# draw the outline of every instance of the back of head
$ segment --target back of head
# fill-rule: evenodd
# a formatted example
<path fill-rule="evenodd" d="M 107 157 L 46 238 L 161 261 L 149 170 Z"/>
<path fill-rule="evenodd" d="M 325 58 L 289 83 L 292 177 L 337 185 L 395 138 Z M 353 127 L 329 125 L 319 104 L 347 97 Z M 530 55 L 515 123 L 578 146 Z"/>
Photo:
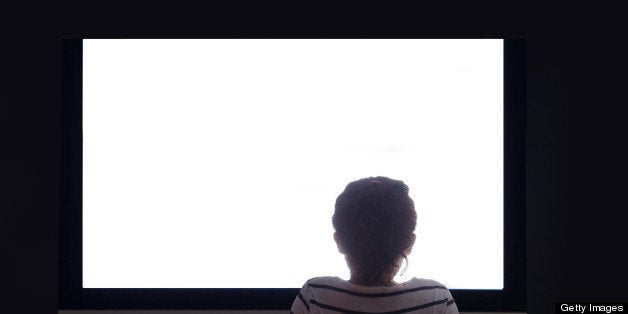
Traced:
<path fill-rule="evenodd" d="M 396 262 L 412 244 L 417 218 L 414 203 L 408 194 L 408 186 L 401 181 L 383 177 L 369 177 L 349 183 L 344 190 L 337 198 L 332 222 L 338 238 L 353 272 L 360 274 L 362 278 L 376 282 L 382 278 L 391 274 L 397 267 Z"/>

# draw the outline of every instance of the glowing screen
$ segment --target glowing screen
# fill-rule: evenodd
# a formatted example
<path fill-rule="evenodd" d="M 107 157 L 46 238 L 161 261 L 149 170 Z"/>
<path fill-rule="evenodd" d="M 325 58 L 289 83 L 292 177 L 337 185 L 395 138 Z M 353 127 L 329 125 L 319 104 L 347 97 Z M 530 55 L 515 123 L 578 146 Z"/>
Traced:
<path fill-rule="evenodd" d="M 346 264 L 333 241 L 331 220 L 335 199 L 349 181 L 380 175 L 405 181 L 418 211 L 417 239 L 406 273 L 398 281 L 418 277 L 435 279 L 454 289 L 502 289 L 503 281 L 503 40 L 327 39 L 244 39 L 168 40 L 92 39 L 83 41 L 83 287 L 92 288 L 300 288 L 307 279 L 317 276 L 349 277 Z"/>

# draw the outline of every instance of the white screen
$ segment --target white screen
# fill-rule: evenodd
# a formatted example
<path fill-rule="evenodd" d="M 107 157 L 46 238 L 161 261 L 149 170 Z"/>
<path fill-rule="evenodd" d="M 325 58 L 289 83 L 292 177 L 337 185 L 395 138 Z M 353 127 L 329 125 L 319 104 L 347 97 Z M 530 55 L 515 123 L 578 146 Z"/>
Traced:
<path fill-rule="evenodd" d="M 402 180 L 408 185 L 418 213 L 417 239 L 406 274 L 396 278 L 400 282 L 414 277 L 435 279 L 453 289 L 501 289 L 503 285 L 503 40 L 345 40 L 341 39 L 111 40 L 83 40 L 83 284 L 84 288 L 299 288 L 307 279 L 317 276 L 337 276 L 348 279 L 348 269 L 333 240 L 331 218 L 336 197 L 351 180 L 380 175 Z"/>

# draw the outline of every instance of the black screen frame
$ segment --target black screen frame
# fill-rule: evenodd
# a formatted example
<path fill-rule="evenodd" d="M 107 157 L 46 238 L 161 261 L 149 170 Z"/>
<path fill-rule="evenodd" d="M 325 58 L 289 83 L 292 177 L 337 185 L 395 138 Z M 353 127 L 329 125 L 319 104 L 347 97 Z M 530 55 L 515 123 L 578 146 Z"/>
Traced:
<path fill-rule="evenodd" d="M 69 310 L 84 309 L 104 310 L 165 309 L 197 310 L 201 309 L 242 310 L 288 310 L 299 289 L 212 289 L 194 288 L 128 289 L 82 288 L 82 66 L 82 41 L 87 37 L 63 39 L 61 111 L 60 215 L 59 274 L 59 309 Z M 526 305 L 525 178 L 526 100 L 526 49 L 525 39 L 504 39 L 504 290 L 451 290 L 460 311 L 526 311 Z M 221 38 L 257 39 L 322 38 L 371 38 L 357 34 L 353 36 L 334 37 L 306 36 L 291 37 L 273 36 L 214 36 L 202 39 Z M 425 37 L 391 37 L 376 37 L 382 39 L 389 38 L 420 39 Z M 460 256 L 460 263 L 464 262 L 466 256 Z M 121 38 L 104 36 L 99 38 Z M 152 36 L 143 38 L 160 38 Z"/>

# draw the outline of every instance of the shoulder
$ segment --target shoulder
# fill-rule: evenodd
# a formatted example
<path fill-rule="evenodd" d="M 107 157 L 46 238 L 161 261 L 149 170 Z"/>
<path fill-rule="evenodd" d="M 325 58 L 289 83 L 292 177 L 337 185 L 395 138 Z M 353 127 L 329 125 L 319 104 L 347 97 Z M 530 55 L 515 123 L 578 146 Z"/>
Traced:
<path fill-rule="evenodd" d="M 457 306 L 449 289 L 443 284 L 437 281 L 429 279 L 422 279 L 412 278 L 417 280 L 415 282 L 427 287 L 433 287 L 434 292 L 432 296 L 434 301 L 440 303 L 442 307 L 446 308 L 446 313 L 458 313 Z"/>
<path fill-rule="evenodd" d="M 327 290 L 329 289 L 334 290 L 338 290 L 342 285 L 342 279 L 335 277 L 328 276 L 324 277 L 316 277 L 308 279 L 303 285 L 300 290 L 299 295 L 307 299 L 314 297 L 317 293 L 314 291 L 320 289 Z"/>
<path fill-rule="evenodd" d="M 328 276 L 323 276 L 319 277 L 313 277 L 306 281 L 305 285 L 312 285 L 310 284 L 319 285 L 335 285 L 342 284 L 344 281 L 338 277 Z"/>
<path fill-rule="evenodd" d="M 318 284 L 325 284 L 337 282 L 341 282 L 343 280 L 338 277 L 328 276 L 321 276 L 319 277 L 314 277 L 307 280 L 307 283 Z"/>
<path fill-rule="evenodd" d="M 432 279 L 418 278 L 415 277 L 406 282 L 403 283 L 404 286 L 409 287 L 427 287 L 442 288 L 446 289 L 445 285 L 437 281 Z"/>
<path fill-rule="evenodd" d="M 413 289 L 430 290 L 434 292 L 433 295 L 436 298 L 450 298 L 450 292 L 446 286 L 440 282 L 431 279 L 417 278 L 413 278 L 403 284 L 405 289 Z"/>
<path fill-rule="evenodd" d="M 313 284 L 314 286 L 321 285 L 333 285 L 331 286 L 342 284 L 343 280 L 337 277 L 327 276 L 324 276 L 320 277 L 314 277 L 309 279 L 303 284 L 302 289 L 306 289 L 312 286 Z"/>

